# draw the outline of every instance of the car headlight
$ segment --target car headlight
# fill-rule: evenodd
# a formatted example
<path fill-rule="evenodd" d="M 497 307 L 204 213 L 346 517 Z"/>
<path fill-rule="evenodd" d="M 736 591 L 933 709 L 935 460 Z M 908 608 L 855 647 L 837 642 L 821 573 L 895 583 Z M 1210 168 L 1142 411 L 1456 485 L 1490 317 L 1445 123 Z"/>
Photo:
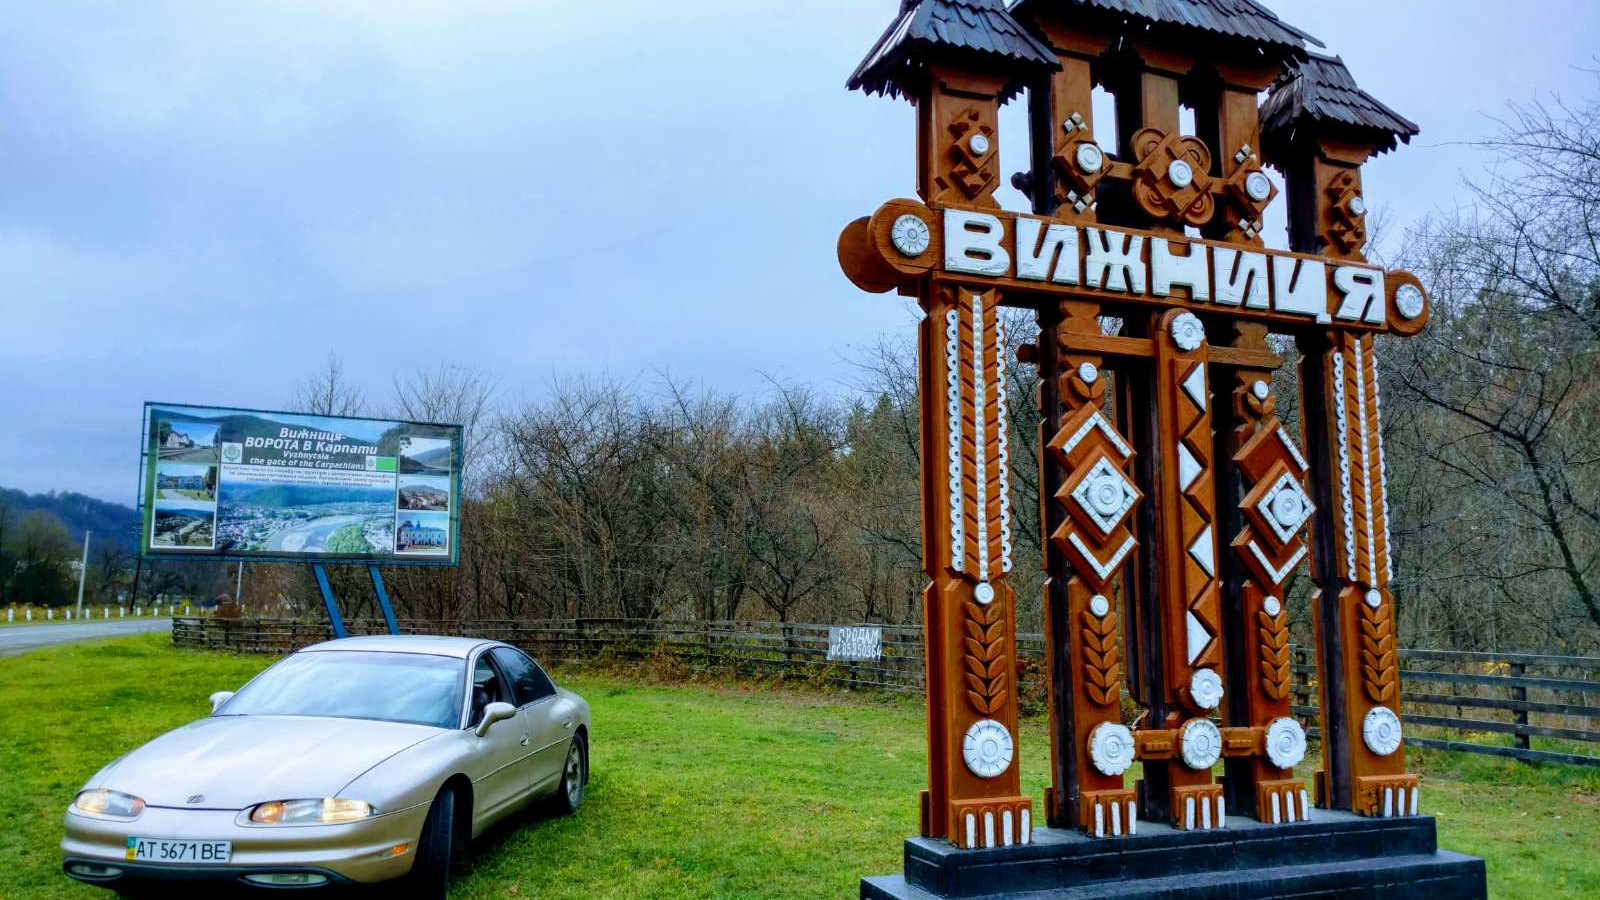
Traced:
<path fill-rule="evenodd" d="M 77 810 L 95 815 L 130 819 L 138 817 L 145 807 L 145 801 L 141 798 L 123 793 L 104 789 L 91 789 L 80 792 L 74 800 L 72 806 Z"/>
<path fill-rule="evenodd" d="M 365 801 L 342 798 L 322 798 L 273 801 L 259 804 L 250 810 L 249 821 L 256 824 L 276 825 L 337 824 L 358 821 L 376 815 L 373 807 Z"/>

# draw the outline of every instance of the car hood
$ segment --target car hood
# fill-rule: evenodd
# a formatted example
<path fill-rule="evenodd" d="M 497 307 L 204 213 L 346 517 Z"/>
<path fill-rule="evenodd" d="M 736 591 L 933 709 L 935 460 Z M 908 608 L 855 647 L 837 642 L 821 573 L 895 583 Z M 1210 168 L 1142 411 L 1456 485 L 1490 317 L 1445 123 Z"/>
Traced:
<path fill-rule="evenodd" d="M 348 719 L 281 716 L 212 716 L 168 732 L 134 751 L 103 770 L 96 786 L 141 796 L 149 806 L 201 809 L 240 809 L 269 800 L 329 797 L 376 764 L 420 742 L 444 733 L 441 729 L 419 725 Z"/>

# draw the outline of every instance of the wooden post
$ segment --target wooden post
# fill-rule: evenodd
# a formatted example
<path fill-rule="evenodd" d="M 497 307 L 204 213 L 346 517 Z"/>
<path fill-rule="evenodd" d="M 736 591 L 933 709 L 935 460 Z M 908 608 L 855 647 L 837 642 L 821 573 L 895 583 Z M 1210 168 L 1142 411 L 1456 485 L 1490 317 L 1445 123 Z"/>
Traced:
<path fill-rule="evenodd" d="M 1528 711 L 1525 705 L 1527 699 L 1527 690 L 1525 686 L 1518 684 L 1510 687 L 1510 698 L 1519 705 L 1513 711 L 1514 724 L 1526 727 L 1529 723 Z M 1531 750 L 1531 736 L 1523 730 L 1514 735 L 1514 744 L 1519 750 Z M 1508 664 L 1509 673 L 1514 677 L 1520 678 L 1526 674 L 1526 665 L 1520 661 L 1515 661 Z"/>

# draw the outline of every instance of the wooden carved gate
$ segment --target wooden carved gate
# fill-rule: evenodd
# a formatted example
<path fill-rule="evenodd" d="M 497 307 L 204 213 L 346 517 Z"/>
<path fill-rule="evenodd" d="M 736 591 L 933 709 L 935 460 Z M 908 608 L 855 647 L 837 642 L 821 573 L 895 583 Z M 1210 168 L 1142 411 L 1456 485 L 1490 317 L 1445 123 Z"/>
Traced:
<path fill-rule="evenodd" d="M 1340 60 L 1307 51 L 1308 38 L 1256 4 L 1090 0 L 910 0 L 849 81 L 852 88 L 907 97 L 916 105 L 917 199 L 894 200 L 846 227 L 838 245 L 842 269 L 862 289 L 914 296 L 920 305 L 920 391 L 930 783 L 922 802 L 922 832 L 970 848 L 1030 841 L 1034 814 L 1019 786 L 1005 376 L 1001 305 L 1035 310 L 1039 336 L 1020 355 L 1040 370 L 1040 474 L 1051 724 L 1049 824 L 1107 837 L 1135 833 L 1142 818 L 1190 829 L 1224 828 L 1230 813 L 1272 823 L 1305 820 L 1314 804 L 1377 816 L 1416 814 L 1417 780 L 1403 764 L 1375 335 L 1414 336 L 1427 323 L 1428 299 L 1416 277 L 1367 264 L 1361 164 L 1415 134 L 1417 128 L 1359 89 Z M 1311 790 L 1296 774 L 1307 740 L 1290 707 L 1286 580 L 1310 558 L 1326 761 Z M 1028 89 L 1031 167 L 1012 181 L 1032 202 L 1029 214 L 1000 208 L 999 105 Z M 1268 335 L 1290 338 L 1301 354 L 1298 431 L 1280 420 L 1272 379 L 1283 363 Z M 1282 173 L 1291 250 L 1268 249 L 1262 239 L 1265 213 L 1281 194 L 1263 166 Z M 1115 98 L 1115 149 L 1095 142 L 1093 89 Z M 1180 128 L 1180 107 L 1194 110 L 1194 135 Z M 1126 774 L 1137 759 L 1145 776 L 1131 785 Z M 1124 721 L 1125 690 L 1140 713 Z"/>

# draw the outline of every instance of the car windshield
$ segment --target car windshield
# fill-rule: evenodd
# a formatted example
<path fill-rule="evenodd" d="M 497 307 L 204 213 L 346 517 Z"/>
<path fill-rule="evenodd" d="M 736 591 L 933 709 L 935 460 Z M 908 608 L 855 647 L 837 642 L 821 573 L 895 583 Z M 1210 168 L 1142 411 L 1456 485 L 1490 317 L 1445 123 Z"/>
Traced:
<path fill-rule="evenodd" d="M 284 715 L 364 719 L 457 728 L 464 692 L 462 677 L 465 666 L 461 659 L 412 653 L 356 651 L 319 651 L 294 654 L 261 674 L 224 704 L 218 715 Z"/>

